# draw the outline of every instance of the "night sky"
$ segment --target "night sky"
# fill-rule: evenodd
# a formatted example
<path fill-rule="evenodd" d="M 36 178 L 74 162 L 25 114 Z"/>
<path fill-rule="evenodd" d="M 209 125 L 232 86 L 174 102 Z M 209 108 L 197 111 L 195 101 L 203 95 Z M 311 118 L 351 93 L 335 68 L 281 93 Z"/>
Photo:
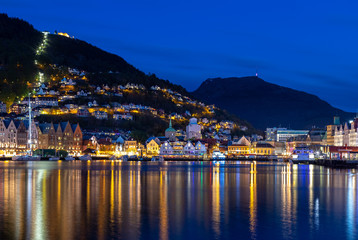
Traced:
<path fill-rule="evenodd" d="M 229 1 L 193 0 L 169 1 L 159 0 L 125 1 L 115 0 L 111 1 L 71 0 L 54 1 L 46 0 L 0 0 L 1 12 L 7 13 L 11 17 L 17 17 L 28 21 L 40 30 L 66 32 L 110 52 L 117 54 L 139 69 L 147 73 L 154 73 L 159 77 L 182 85 L 190 91 L 195 90 L 201 82 L 210 77 L 223 77 L 255 75 L 256 68 L 260 77 L 270 82 L 315 94 L 335 106 L 348 111 L 358 111 L 358 80 L 358 13 L 358 1 L 295 0 L 265 1 Z"/>

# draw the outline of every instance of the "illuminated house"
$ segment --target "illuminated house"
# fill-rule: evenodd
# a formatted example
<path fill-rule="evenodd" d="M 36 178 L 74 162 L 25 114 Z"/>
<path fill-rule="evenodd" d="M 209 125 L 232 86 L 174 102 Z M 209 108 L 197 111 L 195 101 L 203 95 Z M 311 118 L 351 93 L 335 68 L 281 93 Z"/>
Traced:
<path fill-rule="evenodd" d="M 160 140 L 158 138 L 152 137 L 147 140 L 146 149 L 147 155 L 151 156 L 155 156 L 159 155 L 160 151 Z"/>
<path fill-rule="evenodd" d="M 199 141 L 198 141 L 195 146 L 195 154 L 198 156 L 202 156 L 207 153 L 207 150 L 205 144 L 204 144 Z"/>
<path fill-rule="evenodd" d="M 124 145 L 124 151 L 129 155 L 136 155 L 138 150 L 137 149 L 137 141 L 133 140 L 125 140 Z"/>
<path fill-rule="evenodd" d="M 187 156 L 195 156 L 196 154 L 195 147 L 189 140 L 185 146 L 184 146 L 183 150 L 183 154 Z"/>
<path fill-rule="evenodd" d="M 184 144 L 186 143 L 182 142 L 176 141 L 174 142 L 172 142 L 171 145 L 172 145 L 173 155 L 178 156 L 182 156 L 184 152 Z"/>
<path fill-rule="evenodd" d="M 168 141 L 167 141 L 161 145 L 160 150 L 160 155 L 166 156 L 171 155 L 173 155 L 173 149 L 171 145 L 170 145 Z"/>

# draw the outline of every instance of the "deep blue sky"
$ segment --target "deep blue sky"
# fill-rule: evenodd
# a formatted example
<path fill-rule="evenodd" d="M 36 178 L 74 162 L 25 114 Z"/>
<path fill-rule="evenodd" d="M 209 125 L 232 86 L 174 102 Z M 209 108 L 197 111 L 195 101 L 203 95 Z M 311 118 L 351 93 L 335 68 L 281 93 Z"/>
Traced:
<path fill-rule="evenodd" d="M 191 91 L 197 88 L 201 82 L 210 77 L 225 77 L 254 75 L 257 67 L 260 77 L 267 81 L 315 94 L 337 107 L 354 112 L 358 111 L 358 61 L 358 1 L 297 0 L 261 1 L 257 0 L 243 1 L 220 1 L 202 0 L 196 1 L 144 0 L 138 1 L 104 0 L 100 1 L 82 0 L 64 0 L 60 1 L 40 0 L 0 0 L 1 11 L 12 17 L 18 17 L 28 21 L 40 30 L 59 31 L 66 32 L 110 52 L 120 55 L 127 61 L 146 73 L 154 73 L 160 77 L 182 85 Z"/>

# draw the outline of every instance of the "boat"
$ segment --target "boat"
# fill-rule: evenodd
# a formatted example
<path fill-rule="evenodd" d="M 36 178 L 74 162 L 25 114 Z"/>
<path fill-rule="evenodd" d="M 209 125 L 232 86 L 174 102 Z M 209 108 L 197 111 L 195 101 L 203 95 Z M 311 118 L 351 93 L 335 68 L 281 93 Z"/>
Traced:
<path fill-rule="evenodd" d="M 114 155 L 113 155 L 109 157 L 109 160 L 117 160 L 117 157 Z"/>
<path fill-rule="evenodd" d="M 134 155 L 132 155 L 128 157 L 128 160 L 131 161 L 138 161 L 138 156 Z"/>
<path fill-rule="evenodd" d="M 154 161 L 163 162 L 164 160 L 163 156 L 153 156 L 151 159 L 151 161 Z"/>
<path fill-rule="evenodd" d="M 221 160 L 226 159 L 226 156 L 222 153 L 220 151 L 214 150 L 216 151 L 213 151 L 212 155 L 212 159 L 217 160 L 215 159 L 219 159 Z"/>
<path fill-rule="evenodd" d="M 92 160 L 92 157 L 89 155 L 82 155 L 84 156 L 80 156 L 79 159 L 79 160 L 84 161 Z"/>
<path fill-rule="evenodd" d="M 50 157 L 49 160 L 50 161 L 56 161 L 60 160 L 60 157 L 52 156 L 54 157 Z"/>
<path fill-rule="evenodd" d="M 70 155 L 69 155 L 63 159 L 67 160 L 65 161 L 72 161 L 76 159 Z"/>
<path fill-rule="evenodd" d="M 29 124 L 28 133 L 29 139 L 28 137 L 29 150 L 27 154 L 25 155 L 13 156 L 12 159 L 14 161 L 37 161 L 41 160 L 41 156 L 33 155 L 32 147 L 32 114 L 31 116 L 32 111 L 31 102 L 30 98 L 31 94 L 29 94 L 29 97 L 28 102 L 29 100 L 28 112 L 29 116 L 28 114 L 29 120 L 28 118 Z"/>
<path fill-rule="evenodd" d="M 310 150 L 306 147 L 296 147 L 296 149 L 294 149 L 292 154 L 291 157 L 292 163 L 309 163 L 309 162 L 314 160 L 314 154 L 313 150 Z"/>
<path fill-rule="evenodd" d="M 23 155 L 19 155 L 21 156 L 13 156 L 12 159 L 14 161 L 37 161 L 41 160 L 41 157 L 39 156 Z"/>
<path fill-rule="evenodd" d="M 129 159 L 128 155 L 124 155 L 120 157 L 119 160 L 124 161 L 124 162 L 128 161 L 128 157 Z"/>

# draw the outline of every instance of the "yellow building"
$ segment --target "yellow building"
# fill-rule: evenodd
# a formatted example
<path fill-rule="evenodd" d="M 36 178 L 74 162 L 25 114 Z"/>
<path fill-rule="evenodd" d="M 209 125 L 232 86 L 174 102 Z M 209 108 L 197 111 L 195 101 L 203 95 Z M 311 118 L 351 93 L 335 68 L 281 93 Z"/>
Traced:
<path fill-rule="evenodd" d="M 234 144 L 229 146 L 228 147 L 228 153 L 229 157 L 242 156 L 244 156 L 250 154 L 250 146 L 241 144 Z"/>
<path fill-rule="evenodd" d="M 137 153 L 137 141 L 133 140 L 126 140 L 124 143 L 124 151 L 129 155 L 136 155 Z"/>
<path fill-rule="evenodd" d="M 275 149 L 271 144 L 267 143 L 254 143 L 251 148 L 251 154 L 258 155 L 274 155 L 275 153 Z"/>
<path fill-rule="evenodd" d="M 149 141 L 146 146 L 147 156 L 155 156 L 159 155 L 160 149 L 160 143 L 158 139 L 157 138 L 153 138 L 150 140 Z"/>
<path fill-rule="evenodd" d="M 233 142 L 232 145 L 228 146 L 228 156 L 231 157 L 242 156 L 249 155 L 250 153 L 250 149 L 251 143 L 246 137 L 242 136 L 237 142 Z"/>

